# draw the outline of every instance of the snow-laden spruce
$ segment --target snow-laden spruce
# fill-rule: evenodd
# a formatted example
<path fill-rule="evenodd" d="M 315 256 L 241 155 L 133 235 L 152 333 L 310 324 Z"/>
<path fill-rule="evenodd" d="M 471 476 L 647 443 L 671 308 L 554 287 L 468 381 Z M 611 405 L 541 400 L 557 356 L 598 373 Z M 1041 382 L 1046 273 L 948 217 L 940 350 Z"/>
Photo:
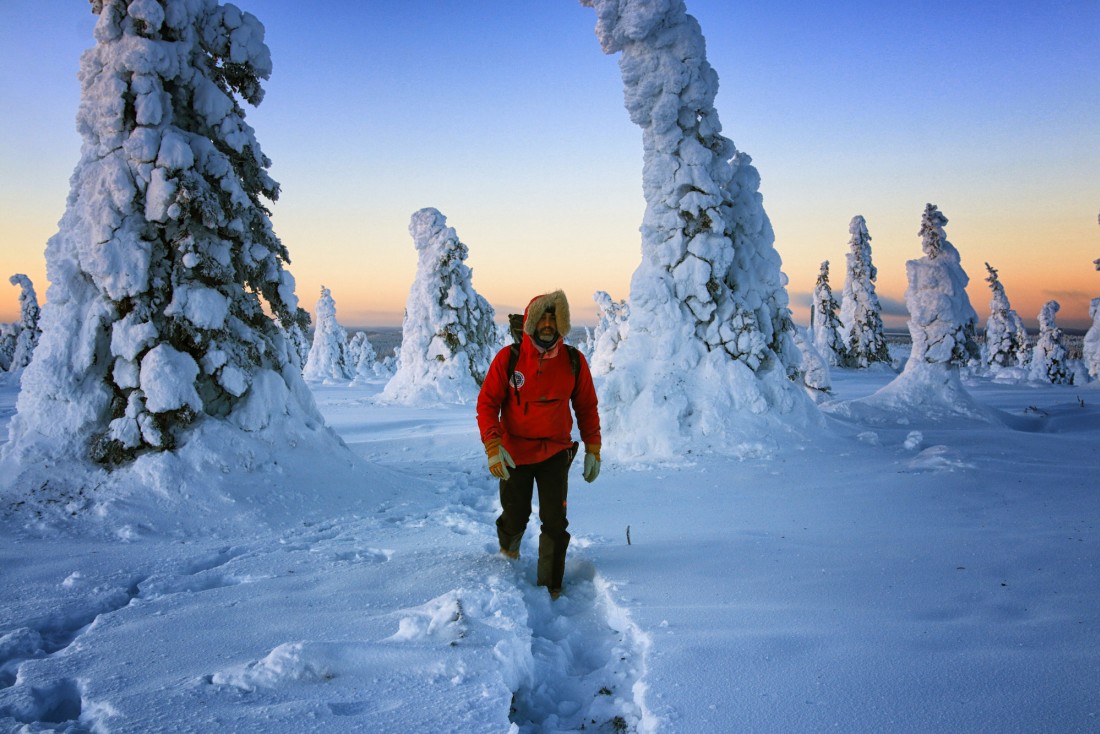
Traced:
<path fill-rule="evenodd" d="M 1100 297 L 1091 299 L 1089 313 L 1093 321 L 1084 338 L 1082 349 L 1083 353 L 1083 362 L 1089 376 L 1094 380 L 1100 379 Z M 1100 258 L 1093 261 L 1096 270 L 1100 271 Z"/>
<path fill-rule="evenodd" d="M 836 300 L 829 282 L 829 260 L 822 262 L 813 293 L 811 315 L 812 343 L 817 353 L 829 366 L 837 366 L 847 363 L 847 350 L 843 335 L 843 326 L 838 314 L 840 305 Z"/>
<path fill-rule="evenodd" d="M 591 347 L 588 357 L 590 369 L 594 376 L 606 375 L 611 370 L 612 358 L 619 344 L 628 332 L 629 306 L 625 300 L 614 301 L 606 291 L 596 291 L 593 296 L 598 308 L 598 321 L 591 339 Z"/>
<path fill-rule="evenodd" d="M 39 318 L 40 310 L 36 294 L 31 280 L 24 274 L 15 274 L 9 278 L 11 284 L 20 287 L 19 303 L 20 309 L 20 319 L 17 323 L 0 325 L 0 370 L 20 370 L 30 363 L 40 336 Z"/>
<path fill-rule="evenodd" d="M 1090 303 L 1089 314 L 1093 321 L 1083 340 L 1082 355 L 1084 364 L 1090 378 L 1094 380 L 1100 380 L 1100 297 L 1092 299 Z"/>
<path fill-rule="evenodd" d="M 495 313 L 488 301 L 473 289 L 471 269 L 465 264 L 469 249 L 459 239 L 454 228 L 446 226 L 446 217 L 434 208 L 423 208 L 412 215 L 409 230 L 418 253 L 417 272 L 406 303 L 397 371 L 387 384 L 381 400 L 409 404 L 468 403 L 475 402 L 480 386 L 499 347 L 498 331 L 494 322 Z"/>
<path fill-rule="evenodd" d="M 831 408 L 834 412 L 854 418 L 889 423 L 899 414 L 918 414 L 937 420 L 962 416 L 985 421 L 996 420 L 989 411 L 977 404 L 964 387 L 960 378 L 960 367 L 979 357 L 979 351 L 975 339 L 977 316 L 965 291 L 969 278 L 962 267 L 959 253 L 946 237 L 944 226 L 948 220 L 933 204 L 927 204 L 918 234 L 921 238 L 923 257 L 906 262 L 908 283 L 905 299 L 910 316 L 908 324 L 912 343 L 911 353 L 901 374 L 873 395 Z"/>
<path fill-rule="evenodd" d="M 376 350 L 365 332 L 359 331 L 352 336 L 347 345 L 347 356 L 353 380 L 367 380 L 383 377 L 387 378 L 392 377 L 392 372 L 383 361 L 379 360 Z"/>
<path fill-rule="evenodd" d="M 1073 384 L 1073 372 L 1071 368 L 1062 330 L 1057 326 L 1056 315 L 1061 305 L 1054 299 L 1044 304 L 1038 316 L 1039 326 L 1039 333 L 1028 364 L 1028 379 L 1032 381 L 1057 384 Z"/>
<path fill-rule="evenodd" d="M 348 338 L 346 330 L 337 322 L 335 302 L 329 289 L 322 285 L 321 294 L 316 306 L 316 316 L 313 341 L 303 371 L 303 377 L 308 381 L 321 381 L 330 380 L 343 381 L 350 380 L 354 375 L 348 352 Z"/>
<path fill-rule="evenodd" d="M 850 222 L 850 251 L 846 255 L 846 278 L 843 291 L 840 318 L 843 325 L 842 335 L 845 345 L 845 366 L 863 368 L 875 363 L 891 363 L 881 315 L 881 308 L 875 289 L 878 269 L 872 264 L 871 240 L 864 217 L 857 214 Z"/>
<path fill-rule="evenodd" d="M 15 350 L 17 340 L 20 329 L 18 323 L 0 323 L 0 372 L 6 372 L 10 369 Z"/>
<path fill-rule="evenodd" d="M 949 220 L 932 204 L 926 204 L 918 234 L 922 239 L 923 258 L 907 261 L 906 266 L 909 287 L 906 292 L 906 303 L 910 314 L 909 327 L 913 345 L 908 363 L 938 365 L 963 366 L 980 355 L 975 338 L 978 319 L 965 290 L 970 280 L 962 267 L 959 252 L 947 239 L 944 227 Z"/>
<path fill-rule="evenodd" d="M 620 343 L 599 393 L 606 442 L 622 457 L 675 458 L 696 450 L 759 451 L 762 421 L 771 423 L 780 413 L 792 417 L 790 423 L 803 424 L 813 405 L 794 381 L 801 361 L 794 340 L 785 278 L 759 190 L 760 178 L 750 159 L 723 136 L 714 101 L 718 86 L 717 75 L 707 61 L 702 30 L 680 0 L 644 4 L 628 0 L 581 0 L 597 12 L 596 34 L 605 53 L 619 53 L 627 111 L 642 131 L 644 162 L 642 180 L 646 209 L 642 225 L 642 261 L 633 276 L 630 293 L 629 335 Z"/>
<path fill-rule="evenodd" d="M 986 322 L 985 339 L 982 349 L 982 363 L 993 371 L 1025 364 L 1027 360 L 1028 338 L 1022 319 L 1015 310 L 1011 308 L 1005 289 L 998 276 L 998 271 L 987 262 L 985 265 L 989 275 L 986 280 L 990 285 L 992 296 L 990 304 L 990 315 Z"/>
<path fill-rule="evenodd" d="M 308 325 L 308 314 L 298 307 L 286 249 L 273 232 L 265 200 L 274 201 L 280 192 L 240 103 L 259 104 L 272 66 L 262 24 L 250 14 L 212 0 L 96 0 L 95 44 L 80 60 L 81 103 L 76 121 L 83 145 L 59 230 L 47 243 L 48 298 L 41 317 L 42 333 L 34 359 L 26 370 L 4 457 L 24 467 L 44 462 L 91 460 L 110 467 L 188 444 L 198 454 L 211 421 L 221 425 L 209 439 L 224 450 L 232 433 L 255 432 L 277 422 L 296 435 L 318 431 L 329 444 L 338 442 L 324 427 L 281 326 Z"/>

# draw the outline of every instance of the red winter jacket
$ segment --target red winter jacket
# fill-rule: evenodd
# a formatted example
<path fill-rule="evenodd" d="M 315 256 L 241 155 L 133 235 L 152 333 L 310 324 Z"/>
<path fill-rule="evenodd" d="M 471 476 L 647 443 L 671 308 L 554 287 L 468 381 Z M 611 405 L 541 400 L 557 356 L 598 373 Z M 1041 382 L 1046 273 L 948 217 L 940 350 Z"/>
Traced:
<path fill-rule="evenodd" d="M 571 446 L 573 421 L 570 409 L 570 397 L 574 389 L 574 378 L 569 357 L 560 341 L 546 353 L 540 353 L 529 334 L 524 333 L 515 370 L 516 389 L 507 384 L 507 369 L 511 347 L 501 350 L 494 359 L 482 386 L 477 403 L 477 418 L 482 441 L 497 437 L 513 459 L 518 465 L 538 463 Z M 590 371 L 583 354 L 578 353 L 580 369 L 576 379 L 576 391 L 572 401 L 582 440 L 585 444 L 601 444 L 601 437 L 596 395 Z"/>

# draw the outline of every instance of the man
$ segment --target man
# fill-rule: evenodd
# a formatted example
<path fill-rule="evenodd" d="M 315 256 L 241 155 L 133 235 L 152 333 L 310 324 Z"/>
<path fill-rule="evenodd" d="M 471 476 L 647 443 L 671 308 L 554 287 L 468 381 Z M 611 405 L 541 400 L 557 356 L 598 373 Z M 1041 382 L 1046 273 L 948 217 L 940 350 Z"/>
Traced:
<path fill-rule="evenodd" d="M 578 448 L 571 435 L 573 424 L 570 401 L 577 418 L 581 438 L 585 446 L 584 479 L 591 483 L 599 474 L 601 437 L 596 394 L 585 357 L 562 341 L 570 330 L 569 305 L 561 290 L 533 298 L 525 311 L 522 337 L 513 371 L 509 370 L 513 347 L 505 348 L 496 355 L 484 380 L 477 403 L 477 416 L 481 437 L 486 449 L 490 472 L 500 479 L 499 489 L 502 511 L 496 523 L 501 554 L 518 560 L 520 545 L 531 512 L 533 489 L 537 484 L 541 526 L 536 584 L 547 587 L 554 600 L 561 595 L 566 549 L 570 539 L 566 515 L 568 470 Z"/>

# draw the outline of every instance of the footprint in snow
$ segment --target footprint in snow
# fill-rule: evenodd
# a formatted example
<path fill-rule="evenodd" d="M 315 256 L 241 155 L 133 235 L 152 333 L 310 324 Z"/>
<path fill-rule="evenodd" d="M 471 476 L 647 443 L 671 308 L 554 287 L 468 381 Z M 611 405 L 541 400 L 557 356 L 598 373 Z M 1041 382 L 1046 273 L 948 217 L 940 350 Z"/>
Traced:
<path fill-rule="evenodd" d="M 635 731 L 644 715 L 644 701 L 636 701 L 635 684 L 640 680 L 648 640 L 614 601 L 610 585 L 601 578 L 592 563 L 582 560 L 567 561 L 563 595 L 555 601 L 551 599 L 545 588 L 533 586 L 535 561 L 524 559 L 517 564 L 517 582 L 521 587 L 528 612 L 533 662 L 532 679 L 514 692 L 510 719 L 522 734 L 559 730 Z"/>

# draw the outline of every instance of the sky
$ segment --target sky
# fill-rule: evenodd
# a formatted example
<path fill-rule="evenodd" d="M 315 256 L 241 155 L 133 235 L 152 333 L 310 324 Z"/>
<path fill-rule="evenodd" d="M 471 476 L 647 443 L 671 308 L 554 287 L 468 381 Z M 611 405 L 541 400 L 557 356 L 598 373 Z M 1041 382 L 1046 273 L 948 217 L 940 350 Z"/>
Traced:
<path fill-rule="evenodd" d="M 275 68 L 262 104 L 247 114 L 283 192 L 272 208 L 275 231 L 287 245 L 301 303 L 313 312 L 322 285 L 331 289 L 342 325 L 398 325 L 417 265 L 408 220 L 421 207 L 436 207 L 467 245 L 475 288 L 493 304 L 501 321 L 539 293 L 563 287 L 580 324 L 595 324 L 595 290 L 625 299 L 640 255 L 642 142 L 624 107 L 617 58 L 602 54 L 594 34 L 595 13 L 575 0 L 383 0 L 294 2 L 290 0 L 243 0 L 237 4 L 264 22 Z M 984 321 L 990 301 L 984 262 L 996 267 L 1013 307 L 1033 326 L 1044 302 L 1058 299 L 1062 327 L 1086 328 L 1090 298 L 1100 296 L 1100 275 L 1091 262 L 1100 256 L 1100 4 L 1094 0 L 1055 2 L 903 2 L 778 0 L 768 4 L 686 0 L 707 39 L 707 57 L 721 80 L 716 105 L 724 134 L 756 164 L 797 322 L 808 322 L 810 296 L 822 260 L 830 260 L 833 290 L 842 290 L 849 221 L 858 213 L 867 220 L 887 326 L 904 329 L 905 260 L 922 256 L 917 232 L 925 203 L 935 203 L 948 219 L 947 236 L 961 253 L 973 305 Z M 2 0 L 6 20 L 0 30 L 0 275 L 26 273 L 46 301 L 45 242 L 57 229 L 81 146 L 76 129 L 79 54 L 93 43 L 91 6 L 79 0 Z M 18 287 L 0 287 L 0 322 L 18 316 Z"/>

